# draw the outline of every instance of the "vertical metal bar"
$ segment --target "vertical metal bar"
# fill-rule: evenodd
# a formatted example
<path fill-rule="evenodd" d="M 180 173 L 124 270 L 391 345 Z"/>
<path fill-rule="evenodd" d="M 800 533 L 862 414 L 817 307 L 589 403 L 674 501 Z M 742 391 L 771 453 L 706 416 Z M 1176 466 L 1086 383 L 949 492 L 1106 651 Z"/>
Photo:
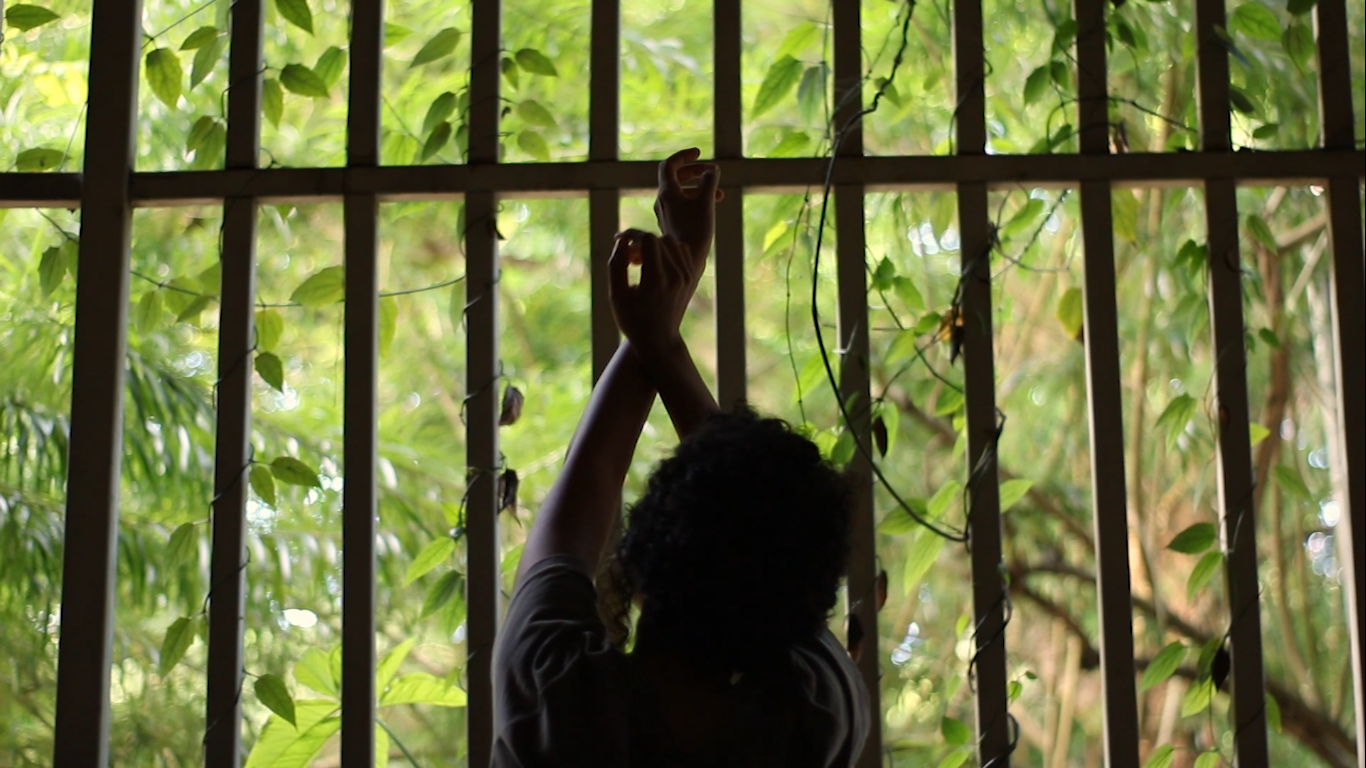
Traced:
<path fill-rule="evenodd" d="M 466 296 L 467 360 L 466 364 L 467 486 L 466 515 L 468 634 L 467 680 L 469 697 L 468 716 L 469 766 L 487 766 L 491 759 L 494 725 L 491 661 L 500 613 L 497 478 L 499 460 L 497 392 L 500 371 L 497 320 L 498 257 L 496 231 L 496 196 L 489 191 L 466 195 Z M 474 0 L 472 27 L 470 164 L 488 165 L 497 163 L 499 139 L 499 54 L 501 34 L 500 0 Z"/>
<path fill-rule="evenodd" d="M 140 0 L 99 0 L 93 8 L 88 121 L 99 130 L 87 130 L 77 288 L 71 416 L 71 445 L 68 471 L 54 752 L 53 765 L 76 768 L 103 768 L 108 760 L 110 713 L 109 688 L 113 630 L 125 356 L 127 333 L 131 215 L 128 192 L 136 132 L 139 48 L 142 38 Z"/>
<path fill-rule="evenodd" d="M 995 240 L 989 217 L 986 184 L 970 182 L 957 185 L 962 271 L 961 313 L 969 476 L 969 528 L 975 622 L 975 673 L 979 763 L 997 768 L 1007 768 L 1013 744 L 1008 711 L 1005 640 L 1005 589 L 1000 572 L 1002 553 L 996 442 L 999 429 L 995 399 L 990 256 Z M 954 3 L 953 36 L 957 105 L 956 138 L 958 155 L 982 155 L 986 147 L 984 87 L 985 65 L 981 2 Z"/>
<path fill-rule="evenodd" d="M 1214 384 L 1218 430 L 1218 484 L 1230 624 L 1228 636 L 1232 665 L 1232 724 L 1238 768 L 1265 768 L 1269 764 L 1264 703 L 1264 685 L 1257 568 L 1254 479 L 1248 423 L 1249 419 L 1237 206 L 1233 179 L 1205 179 L 1208 250 L 1208 290 L 1214 361 Z M 1198 64 L 1197 92 L 1203 152 L 1226 152 L 1230 150 L 1228 56 L 1220 35 L 1225 24 L 1225 0 L 1197 0 L 1195 9 Z"/>
<path fill-rule="evenodd" d="M 1118 338 L 1111 189 L 1110 181 L 1081 182 L 1081 209 L 1084 246 L 1084 300 L 1093 520 L 1097 576 L 1097 603 L 1100 626 L 1105 758 L 1108 768 L 1135 768 L 1139 765 L 1137 700 L 1135 673 L 1121 389 Z M 1074 0 L 1078 24 L 1077 49 L 1081 154 L 1097 156 L 1109 154 L 1109 133 L 1105 15 L 1105 0 Z"/>
<path fill-rule="evenodd" d="M 840 355 L 840 396 L 847 409 L 850 422 L 847 426 L 862 445 L 871 446 L 870 344 L 866 286 L 864 192 L 862 185 L 840 185 L 834 189 L 838 296 L 837 330 Z M 851 623 L 857 620 L 864 634 L 865 651 L 857 663 L 870 696 L 871 727 L 857 765 L 861 768 L 876 768 L 883 763 L 882 746 L 877 602 L 876 597 L 877 565 L 871 465 L 863 453 L 859 451 L 845 468 L 855 490 L 846 599 Z M 861 109 L 862 58 L 860 4 L 856 2 L 834 2 L 833 17 L 835 102 L 840 105 L 834 116 L 836 129 L 843 138 L 837 149 L 839 158 L 862 155 L 862 131 L 855 118 Z"/>
<path fill-rule="evenodd" d="M 222 240 L 222 282 L 220 290 L 218 411 L 216 429 L 211 575 L 208 607 L 209 633 L 204 751 L 206 768 L 238 768 L 242 759 L 240 697 L 244 664 L 243 641 L 245 594 L 247 470 L 251 461 L 251 356 L 254 344 L 255 253 L 257 206 L 253 198 L 225 198 Z M 226 169 L 249 169 L 257 167 L 259 147 L 263 0 L 240 0 L 232 6 Z"/>
<path fill-rule="evenodd" d="M 345 302 L 343 547 L 342 606 L 342 761 L 344 768 L 373 768 L 376 759 L 375 616 L 377 481 L 378 269 L 378 203 L 375 195 L 347 193 L 344 197 Z M 354 0 L 352 7 L 350 94 L 348 117 L 348 170 L 378 167 L 380 144 L 380 91 L 384 26 L 382 0 Z"/>
<path fill-rule="evenodd" d="M 607 162 L 618 160 L 619 152 L 620 44 L 620 0 L 592 0 L 589 160 Z M 609 363 L 619 344 L 619 335 L 609 302 L 607 260 L 612 249 L 614 236 L 620 227 L 620 192 L 616 189 L 592 189 L 589 196 L 590 228 L 592 374 L 594 383 Z"/>
<path fill-rule="evenodd" d="M 726 199 L 717 209 L 715 237 L 716 326 L 718 372 L 718 403 L 722 409 L 729 410 L 746 399 L 747 362 L 745 325 L 743 188 L 735 184 L 727 184 L 722 188 Z M 716 159 L 729 161 L 742 159 L 741 45 L 742 23 L 740 0 L 714 0 L 714 151 Z"/>
<path fill-rule="evenodd" d="M 1341 449 L 1335 473 L 1345 481 L 1334 489 L 1342 512 L 1338 526 L 1339 554 L 1347 577 L 1344 584 L 1352 660 L 1355 701 L 1355 736 L 1358 765 L 1366 765 L 1366 682 L 1363 678 L 1363 643 L 1365 611 L 1361 602 L 1366 595 L 1366 554 L 1362 541 L 1366 523 L 1366 432 L 1360 426 L 1366 422 L 1366 350 L 1363 284 L 1363 242 L 1360 222 L 1361 194 L 1357 174 L 1331 178 L 1327 184 L 1328 227 L 1333 263 L 1331 286 L 1334 336 L 1336 340 L 1337 442 Z M 1345 0 L 1321 0 L 1315 7 L 1314 25 L 1318 44 L 1320 119 L 1325 149 L 1353 149 L 1355 134 Z"/>

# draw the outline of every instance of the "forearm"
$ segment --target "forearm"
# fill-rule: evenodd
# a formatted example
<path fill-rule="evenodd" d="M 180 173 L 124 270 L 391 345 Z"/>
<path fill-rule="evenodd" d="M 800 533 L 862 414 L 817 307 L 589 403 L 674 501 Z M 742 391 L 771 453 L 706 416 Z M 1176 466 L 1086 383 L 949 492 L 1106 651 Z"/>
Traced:
<path fill-rule="evenodd" d="M 522 562 L 522 569 L 538 560 L 554 554 L 573 554 L 579 556 L 591 570 L 595 569 L 610 532 L 613 520 L 620 512 L 620 493 L 644 423 L 654 402 L 655 388 L 627 341 L 623 342 L 595 386 L 568 452 L 560 475 L 547 496 L 528 538 Z"/>
<path fill-rule="evenodd" d="M 680 338 L 670 343 L 633 348 L 650 380 L 657 388 L 680 439 L 685 439 L 699 429 L 707 418 L 720 409 L 691 357 L 685 342 Z"/>

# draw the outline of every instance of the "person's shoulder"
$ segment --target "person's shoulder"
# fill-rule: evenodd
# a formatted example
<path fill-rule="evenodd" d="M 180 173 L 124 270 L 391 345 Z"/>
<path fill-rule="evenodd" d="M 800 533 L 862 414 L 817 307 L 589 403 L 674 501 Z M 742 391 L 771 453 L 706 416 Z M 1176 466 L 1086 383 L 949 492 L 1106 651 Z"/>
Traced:
<path fill-rule="evenodd" d="M 856 759 L 870 729 L 872 716 L 869 693 L 858 668 L 834 635 L 824 628 L 819 634 L 792 648 L 793 667 L 798 677 L 797 682 L 805 694 L 799 715 L 807 736 L 824 743 L 817 749 L 827 756 L 822 764 L 830 766 L 850 765 Z"/>

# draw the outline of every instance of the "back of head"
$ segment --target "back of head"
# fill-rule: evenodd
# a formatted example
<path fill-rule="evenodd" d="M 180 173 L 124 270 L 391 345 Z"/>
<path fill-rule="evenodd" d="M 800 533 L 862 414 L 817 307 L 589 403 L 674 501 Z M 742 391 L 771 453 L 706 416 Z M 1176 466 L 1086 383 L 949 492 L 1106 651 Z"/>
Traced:
<path fill-rule="evenodd" d="M 777 656 L 797 642 L 814 637 L 826 624 L 847 559 L 851 497 L 848 483 L 820 454 L 813 442 L 793 432 L 785 422 L 742 408 L 731 414 L 717 414 L 656 469 L 642 498 L 631 508 L 628 524 L 618 548 L 615 565 L 622 587 L 643 597 L 640 625 L 656 641 L 706 666 L 742 669 Z"/>

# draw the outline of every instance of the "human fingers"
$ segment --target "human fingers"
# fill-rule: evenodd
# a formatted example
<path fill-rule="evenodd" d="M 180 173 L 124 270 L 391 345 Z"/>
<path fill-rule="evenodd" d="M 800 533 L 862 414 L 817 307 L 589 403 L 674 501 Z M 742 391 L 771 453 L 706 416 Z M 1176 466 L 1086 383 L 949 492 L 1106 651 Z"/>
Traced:
<path fill-rule="evenodd" d="M 609 270 L 609 290 L 612 297 L 623 297 L 630 287 L 628 269 L 631 259 L 630 252 L 632 248 L 626 233 L 619 233 L 615 239 L 613 250 L 608 262 Z"/>
<path fill-rule="evenodd" d="M 698 197 L 703 200 L 710 199 L 719 201 L 722 197 L 719 188 L 721 172 L 719 166 L 713 165 L 702 174 Z"/>
<path fill-rule="evenodd" d="M 700 150 L 696 148 L 688 148 L 675 153 L 660 163 L 658 167 L 658 184 L 660 194 L 681 194 L 682 190 L 678 175 L 679 169 L 697 159 L 700 155 Z"/>
<path fill-rule="evenodd" d="M 655 235 L 648 233 L 641 233 L 642 236 L 639 241 L 641 256 L 641 273 L 640 286 L 656 287 L 663 276 L 663 269 L 662 258 L 659 245 L 659 240 Z"/>

